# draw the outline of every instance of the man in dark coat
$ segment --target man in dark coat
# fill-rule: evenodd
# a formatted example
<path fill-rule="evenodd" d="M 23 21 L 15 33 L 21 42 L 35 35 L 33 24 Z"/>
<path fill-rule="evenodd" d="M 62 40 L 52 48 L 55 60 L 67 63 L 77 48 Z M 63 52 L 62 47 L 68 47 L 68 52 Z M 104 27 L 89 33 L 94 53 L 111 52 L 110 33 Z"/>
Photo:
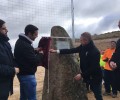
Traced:
<path fill-rule="evenodd" d="M 85 32 L 82 34 L 81 35 L 80 39 L 81 45 L 75 48 L 69 49 L 65 49 L 57 50 L 51 49 L 50 52 L 57 52 L 61 54 L 68 54 L 75 53 L 79 53 L 80 59 L 80 63 L 81 73 L 76 75 L 75 78 L 76 80 L 80 80 L 83 76 L 84 82 L 91 84 L 90 85 L 91 89 L 93 92 L 95 96 L 96 100 L 103 100 L 101 90 L 102 76 L 102 72 L 99 64 L 100 58 L 100 53 L 96 47 L 95 46 L 92 40 L 90 33 L 86 32 Z"/>
<path fill-rule="evenodd" d="M 30 24 L 26 26 L 24 32 L 25 30 L 25 34 L 21 34 L 19 35 L 19 39 L 17 41 L 15 45 L 14 55 L 17 63 L 20 69 L 20 71 L 18 75 L 18 77 L 20 84 L 20 100 L 36 100 L 36 85 L 37 85 L 35 77 L 35 73 L 37 69 L 38 64 L 42 61 L 42 55 L 43 55 L 39 50 L 39 48 L 35 50 L 38 50 L 36 51 L 35 51 L 32 45 L 33 41 L 38 37 L 38 28 L 35 26 Z"/>
<path fill-rule="evenodd" d="M 115 88 L 120 91 L 120 38 L 117 42 L 116 47 L 116 49 L 112 56 L 111 60 L 110 61 L 110 67 L 112 68 L 113 72 L 113 78 L 112 82 Z M 120 22 L 119 20 L 118 26 L 120 29 Z"/>
<path fill-rule="evenodd" d="M 13 91 L 13 78 L 16 72 L 17 74 L 19 71 L 19 69 L 18 68 L 14 68 L 15 64 L 14 63 L 13 55 L 12 54 L 11 47 L 8 41 L 9 39 L 7 36 L 8 29 L 7 31 L 7 29 L 4 21 L 0 19 L 0 100 L 7 100 L 9 95 L 9 91 L 12 95 Z"/>

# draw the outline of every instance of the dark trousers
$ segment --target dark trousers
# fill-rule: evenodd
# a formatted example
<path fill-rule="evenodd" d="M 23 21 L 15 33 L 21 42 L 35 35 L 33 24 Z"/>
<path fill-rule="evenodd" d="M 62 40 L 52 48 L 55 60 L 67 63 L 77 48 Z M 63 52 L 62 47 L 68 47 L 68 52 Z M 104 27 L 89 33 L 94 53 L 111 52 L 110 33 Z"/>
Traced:
<path fill-rule="evenodd" d="M 0 100 L 8 100 L 9 93 L 10 89 L 10 81 L 8 80 L 9 81 L 0 82 Z"/>
<path fill-rule="evenodd" d="M 120 69 L 117 69 L 113 71 L 113 75 L 112 82 L 113 85 L 117 91 L 120 91 Z"/>
<path fill-rule="evenodd" d="M 101 78 L 101 82 L 97 83 L 93 82 L 90 82 L 90 87 L 93 92 L 96 99 L 97 100 L 103 100 L 102 95 L 102 80 Z"/>
<path fill-rule="evenodd" d="M 105 85 L 104 83 L 105 89 L 105 91 L 109 93 L 111 92 L 111 89 L 113 94 L 117 94 L 117 91 L 112 83 L 113 77 L 113 71 L 105 70 L 104 71 L 104 79 Z"/>

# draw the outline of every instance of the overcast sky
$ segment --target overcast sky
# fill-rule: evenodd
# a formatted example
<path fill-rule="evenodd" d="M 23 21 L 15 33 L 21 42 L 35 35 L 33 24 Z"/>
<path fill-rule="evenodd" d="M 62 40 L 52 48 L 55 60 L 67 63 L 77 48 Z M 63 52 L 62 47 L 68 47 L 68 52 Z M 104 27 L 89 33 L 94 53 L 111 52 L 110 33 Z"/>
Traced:
<path fill-rule="evenodd" d="M 71 0 L 0 0 L 0 19 L 6 20 L 5 21 L 9 31 L 10 42 L 13 48 L 15 42 L 18 37 L 19 33 L 23 33 L 24 31 L 25 26 L 28 24 L 32 24 L 36 25 L 39 29 L 39 32 L 40 34 L 34 45 L 37 46 L 37 42 L 38 42 L 41 36 L 50 36 L 50 31 L 52 27 L 52 26 L 59 25 L 65 28 L 69 34 L 71 36 L 72 36 L 71 17 Z M 74 2 L 74 15 L 75 21 L 74 19 L 75 25 L 75 37 L 79 37 L 81 33 L 87 31 L 91 33 L 92 34 L 100 34 L 106 32 L 118 30 L 118 21 L 120 18 L 120 0 L 73 0 Z"/>

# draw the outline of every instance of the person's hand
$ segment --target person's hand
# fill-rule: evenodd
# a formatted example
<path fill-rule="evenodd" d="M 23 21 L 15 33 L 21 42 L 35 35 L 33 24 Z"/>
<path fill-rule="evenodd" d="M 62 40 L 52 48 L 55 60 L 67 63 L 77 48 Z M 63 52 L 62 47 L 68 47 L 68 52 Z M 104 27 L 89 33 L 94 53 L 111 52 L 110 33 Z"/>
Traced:
<path fill-rule="evenodd" d="M 19 72 L 19 68 L 15 67 L 15 73 L 18 74 Z"/>
<path fill-rule="evenodd" d="M 35 48 L 33 49 L 39 53 L 45 54 L 44 53 L 41 47 L 40 48 L 38 47 L 39 48 Z"/>
<path fill-rule="evenodd" d="M 42 54 L 43 54 L 45 53 L 41 50 L 41 51 L 38 52 Z"/>
<path fill-rule="evenodd" d="M 52 49 L 48 50 L 52 53 L 57 53 L 57 50 Z"/>
<path fill-rule="evenodd" d="M 39 48 L 34 48 L 34 50 L 38 52 L 42 50 L 41 46 L 40 48 L 38 47 Z"/>
<path fill-rule="evenodd" d="M 81 74 L 78 74 L 73 78 L 78 81 L 79 80 L 82 78 Z"/>
<path fill-rule="evenodd" d="M 110 68 L 112 69 L 116 69 L 117 67 L 116 63 L 112 61 L 110 63 Z"/>

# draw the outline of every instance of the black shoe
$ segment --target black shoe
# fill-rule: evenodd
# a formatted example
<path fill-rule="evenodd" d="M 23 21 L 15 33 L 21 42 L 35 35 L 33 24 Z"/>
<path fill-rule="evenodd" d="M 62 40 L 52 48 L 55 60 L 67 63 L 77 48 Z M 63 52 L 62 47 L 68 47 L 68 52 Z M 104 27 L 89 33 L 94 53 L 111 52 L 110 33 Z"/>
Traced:
<path fill-rule="evenodd" d="M 118 96 L 116 94 L 112 94 L 112 98 L 116 98 Z"/>
<path fill-rule="evenodd" d="M 108 92 L 104 92 L 103 95 L 106 96 L 110 95 L 112 94 Z"/>

